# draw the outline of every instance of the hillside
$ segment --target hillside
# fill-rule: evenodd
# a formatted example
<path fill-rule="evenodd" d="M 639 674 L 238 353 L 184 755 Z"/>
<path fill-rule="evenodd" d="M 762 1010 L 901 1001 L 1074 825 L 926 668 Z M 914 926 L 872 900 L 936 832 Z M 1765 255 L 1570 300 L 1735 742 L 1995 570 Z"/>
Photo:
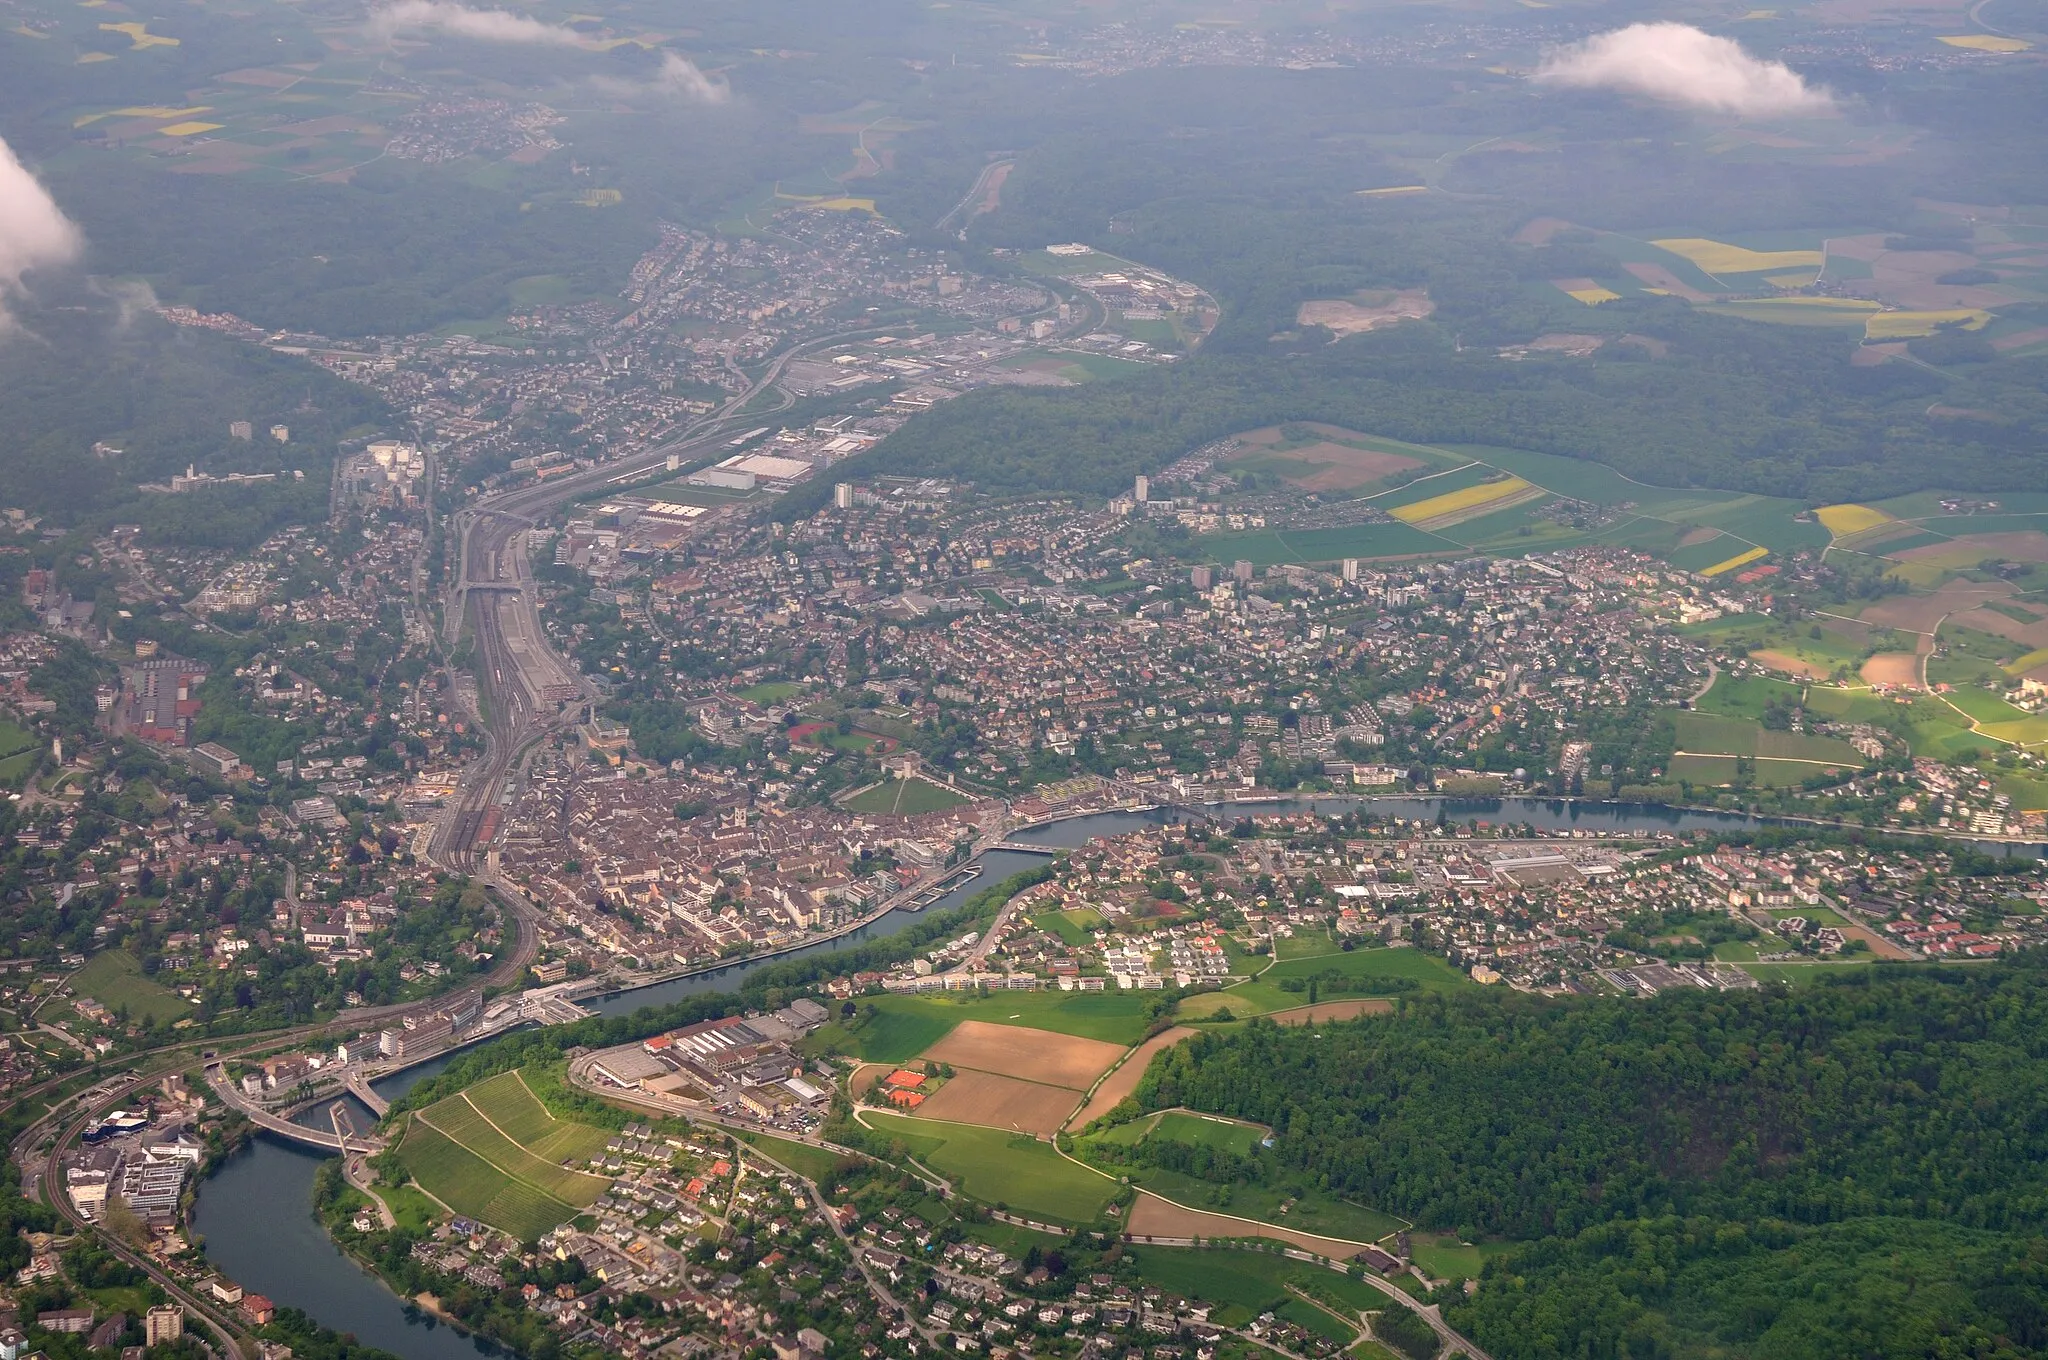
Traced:
<path fill-rule="evenodd" d="M 1273 1125 L 1272 1151 L 1212 1161 L 1207 1172 L 1248 1182 L 1300 1180 L 1471 1239 L 1513 1239 L 1522 1245 L 1488 1264 L 1475 1293 L 1449 1316 L 1502 1360 L 1549 1355 L 1922 1355 L 1937 1335 L 1955 1343 L 1954 1354 L 2028 1354 L 2048 1341 L 2048 1277 L 2032 1246 L 2048 1221 L 2048 1059 L 2039 1040 L 2048 1016 L 2048 977 L 2033 962 L 1978 971 L 1885 970 L 1793 992 L 1665 995 L 1646 1006 L 1468 993 L 1407 999 L 1400 1017 L 1297 1030 L 1258 1024 L 1193 1039 L 1156 1060 L 1137 1096 L 1147 1110 L 1186 1106 Z"/>

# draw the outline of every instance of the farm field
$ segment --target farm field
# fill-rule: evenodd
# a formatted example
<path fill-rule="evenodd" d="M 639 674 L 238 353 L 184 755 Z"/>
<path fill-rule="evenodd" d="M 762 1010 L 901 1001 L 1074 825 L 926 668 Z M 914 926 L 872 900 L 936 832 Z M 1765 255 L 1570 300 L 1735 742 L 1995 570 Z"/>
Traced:
<path fill-rule="evenodd" d="M 1230 471 L 1268 472 L 1308 491 L 1357 493 L 1390 482 L 1404 481 L 1457 461 L 1432 448 L 1376 438 L 1336 426 L 1307 422 L 1252 430 L 1235 437 L 1246 448 L 1222 464 Z"/>
<path fill-rule="evenodd" d="M 567 1150 L 552 1160 L 510 1138 L 461 1093 L 439 1102 L 414 1116 L 497 1168 L 504 1176 L 526 1183 L 564 1202 L 583 1207 L 601 1196 L 610 1183 L 607 1177 L 571 1170 L 558 1163 L 575 1155 Z M 602 1148 L 606 1135 L 588 1128 L 597 1148 Z M 590 1138 L 584 1138 L 581 1154 L 586 1160 L 590 1152 Z"/>
<path fill-rule="evenodd" d="M 850 1028 L 839 1019 L 816 1031 L 812 1041 L 818 1051 L 845 1052 L 875 1062 L 902 1062 L 923 1053 L 963 1021 L 974 1020 L 1075 1035 L 1123 1046 L 1137 1042 L 1146 1029 L 1145 1008 L 1150 998 L 1126 992 L 1025 992 L 981 998 L 969 996 L 881 996 L 860 1003 L 874 1008 L 875 1016 Z"/>
<path fill-rule="evenodd" d="M 1093 1221 L 1115 1188 L 1115 1182 L 1061 1156 L 1049 1144 L 1031 1136 L 964 1124 L 948 1123 L 864 1110 L 859 1117 L 884 1137 L 901 1140 L 919 1160 L 960 1186 L 966 1193 L 991 1204 L 1000 1203 L 1026 1215 L 1073 1225 Z"/>
<path fill-rule="evenodd" d="M 957 1066 L 1004 1074 L 1021 1080 L 1084 1090 L 1123 1056 L 1125 1045 L 977 1020 L 966 1020 L 923 1053 L 924 1058 Z"/>
<path fill-rule="evenodd" d="M 463 1092 L 477 1110 L 509 1138 L 550 1162 L 585 1160 L 603 1151 L 609 1136 L 605 1131 L 580 1123 L 560 1120 L 550 1113 L 532 1091 L 521 1072 L 516 1070 L 498 1075 Z"/>
<path fill-rule="evenodd" d="M 969 798 L 945 786 L 917 776 L 889 779 L 845 800 L 843 806 L 854 812 L 890 814 L 918 814 L 945 810 L 971 802 Z"/>
<path fill-rule="evenodd" d="M 419 1187 L 458 1213 L 482 1219 L 526 1240 L 574 1215 L 605 1192 L 609 1179 L 563 1167 L 562 1161 L 585 1160 L 603 1149 L 609 1135 L 603 1130 L 554 1117 L 533 1094 L 519 1071 L 506 1072 L 411 1115 L 405 1122 L 397 1155 Z"/>
<path fill-rule="evenodd" d="M 1746 756 L 1774 760 L 1807 761 L 1817 764 L 1837 763 L 1849 768 L 1859 768 L 1864 761 L 1847 743 L 1837 739 L 1768 729 L 1753 721 L 1693 711 L 1674 714 L 1679 750 L 1692 755 Z"/>
<path fill-rule="evenodd" d="M 1336 529 L 1266 530 L 1210 535 L 1195 540 L 1194 553 L 1209 560 L 1246 559 L 1257 565 L 1324 562 L 1345 558 L 1408 558 L 1471 550 L 1513 555 L 1593 541 L 1633 546 L 1695 571 L 1730 562 L 1757 547 L 1776 553 L 1827 546 L 1832 536 L 1818 521 L 1796 519 L 1803 507 L 1798 501 L 1746 493 L 1657 486 L 1634 481 L 1602 464 L 1524 450 L 1472 445 L 1425 446 L 1341 431 L 1345 442 L 1426 462 L 1444 472 L 1416 471 L 1412 483 L 1368 497 L 1389 507 L 1397 522 Z M 1634 514 L 1589 534 L 1542 518 L 1543 505 L 1556 495 L 1612 506 L 1633 503 Z M 1272 453 L 1257 448 L 1238 456 L 1263 470 L 1281 471 Z M 1679 548 L 1691 529 L 1719 529 L 1724 538 Z"/>
<path fill-rule="evenodd" d="M 1092 1138 L 1090 1143 L 1129 1146 L 1145 1142 L 1174 1142 L 1192 1146 L 1202 1146 L 1243 1156 L 1249 1156 L 1269 1133 L 1264 1127 L 1238 1120 L 1184 1110 L 1169 1110 L 1157 1112 L 1115 1127 Z"/>
<path fill-rule="evenodd" d="M 1419 528 L 1432 529 L 1449 526 L 1505 506 L 1512 501 L 1542 496 L 1542 490 L 1517 477 L 1506 476 L 1456 490 L 1439 492 L 1424 499 L 1397 506 L 1390 511 L 1394 517 Z"/>
<path fill-rule="evenodd" d="M 575 1216 L 577 1208 L 509 1178 L 497 1168 L 415 1117 L 407 1122 L 396 1154 L 417 1185 L 453 1212 L 487 1222 L 526 1241 Z"/>
<path fill-rule="evenodd" d="M 1337 1259 L 1349 1258 L 1365 1246 L 1405 1226 L 1401 1219 L 1316 1194 L 1297 1199 L 1273 1187 L 1244 1184 L 1221 1186 L 1158 1168 L 1119 1168 L 1152 1193 L 1140 1195 L 1131 1212 L 1131 1232 L 1156 1236 L 1263 1237 L 1289 1242 Z"/>
<path fill-rule="evenodd" d="M 918 1119 L 982 1126 L 1048 1138 L 1058 1131 L 1080 1101 L 1080 1092 L 1071 1088 L 1043 1084 L 985 1071 L 960 1070 L 915 1110 Z"/>
<path fill-rule="evenodd" d="M 1069 1128 L 1080 1129 L 1109 1113 L 1115 1106 L 1135 1092 L 1152 1060 L 1161 1051 L 1197 1033 L 1194 1029 L 1176 1025 L 1149 1039 L 1132 1051 L 1119 1066 L 1100 1082 L 1086 1106 L 1069 1120 Z"/>
<path fill-rule="evenodd" d="M 181 997 L 151 980 L 143 973 L 140 961 L 124 949 L 108 949 L 93 956 L 69 979 L 73 993 L 99 1001 L 118 1015 L 125 1013 L 133 1020 L 149 1023 L 172 1022 L 189 1016 L 194 1008 Z"/>
<path fill-rule="evenodd" d="M 1082 1101 L 1082 1093 L 1125 1054 L 1124 1045 L 1014 1026 L 970 1020 L 960 1024 L 921 1055 L 928 1065 L 945 1063 L 958 1071 L 918 1109 L 918 1118 L 981 1125 L 1049 1137 L 1060 1129 Z"/>
<path fill-rule="evenodd" d="M 1289 1285 L 1304 1289 L 1344 1313 L 1373 1310 L 1388 1306 L 1388 1300 L 1372 1286 L 1315 1266 L 1266 1253 L 1227 1248 L 1192 1249 L 1145 1246 L 1132 1249 L 1132 1256 L 1144 1281 L 1166 1291 L 1217 1305 L 1211 1317 L 1219 1326 L 1241 1326 L 1268 1310 L 1345 1343 L 1356 1329 L 1337 1335 L 1337 1320 L 1290 1294 Z M 1290 1310 L 1319 1316 L 1319 1322 Z"/>

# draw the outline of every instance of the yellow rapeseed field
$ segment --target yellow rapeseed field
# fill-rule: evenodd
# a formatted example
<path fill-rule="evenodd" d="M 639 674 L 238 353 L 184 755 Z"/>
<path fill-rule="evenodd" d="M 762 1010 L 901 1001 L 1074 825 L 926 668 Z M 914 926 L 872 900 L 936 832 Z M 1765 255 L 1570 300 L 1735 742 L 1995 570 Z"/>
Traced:
<path fill-rule="evenodd" d="M 1394 517 L 1412 525 L 1455 514 L 1511 497 L 1529 489 L 1530 484 L 1519 477 L 1510 477 L 1499 481 L 1490 482 L 1443 494 L 1418 502 L 1395 508 L 1390 512 Z"/>
<path fill-rule="evenodd" d="M 1736 569 L 1767 555 L 1768 550 L 1760 545 L 1705 569 L 1701 574 L 1710 577 L 1716 576 Z"/>
<path fill-rule="evenodd" d="M 1865 324 L 1866 339 L 1900 339 L 1933 335 L 1940 327 L 1961 323 L 1961 329 L 1974 331 L 1982 328 L 1990 319 L 1990 313 L 1979 309 L 1949 309 L 1943 310 L 1879 312 L 1869 317 Z"/>
<path fill-rule="evenodd" d="M 1951 46 L 1990 53 L 2015 53 L 2029 50 L 2033 44 L 2021 39 L 1983 34 L 1941 36 L 1938 41 Z"/>
<path fill-rule="evenodd" d="M 1682 257 L 1710 273 L 1749 273 L 1806 266 L 1817 268 L 1823 264 L 1823 254 L 1820 250 L 1757 251 L 1704 238 L 1669 238 L 1654 240 L 1652 244 Z"/>
<path fill-rule="evenodd" d="M 186 121 L 164 126 L 157 130 L 161 135 L 173 137 L 191 136 L 220 129 L 222 124 L 200 121 Z"/>
<path fill-rule="evenodd" d="M 1851 536 L 1891 522 L 1893 517 L 1879 510 L 1859 504 L 1847 503 L 1823 507 L 1816 511 L 1817 518 L 1837 538 Z"/>

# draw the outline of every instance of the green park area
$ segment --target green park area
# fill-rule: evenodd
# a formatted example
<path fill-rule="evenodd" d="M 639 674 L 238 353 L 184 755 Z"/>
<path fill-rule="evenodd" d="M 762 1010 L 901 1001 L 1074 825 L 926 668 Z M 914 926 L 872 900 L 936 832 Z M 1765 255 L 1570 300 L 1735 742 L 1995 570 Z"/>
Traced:
<path fill-rule="evenodd" d="M 767 705 L 783 703 L 803 693 L 807 687 L 802 682 L 777 680 L 759 682 L 734 692 L 737 697 L 756 704 Z"/>
<path fill-rule="evenodd" d="M 0 784 L 19 786 L 35 768 L 44 743 L 42 738 L 13 722 L 0 719 Z"/>
<path fill-rule="evenodd" d="M 1439 957 L 1408 948 L 1362 947 L 1347 952 L 1332 945 L 1331 952 L 1294 957 L 1276 962 L 1255 978 L 1220 991 L 1199 994 L 1182 1001 L 1179 1013 L 1183 1018 L 1203 1018 L 1227 1010 L 1237 1019 L 1310 1005 L 1309 982 L 1316 981 L 1315 1001 L 1325 1002 L 1359 998 L 1388 997 L 1415 990 L 1445 991 L 1475 985 Z M 1301 990 L 1282 984 L 1299 983 Z"/>
<path fill-rule="evenodd" d="M 171 1022 L 188 1017 L 193 1007 L 181 997 L 148 978 L 134 955 L 122 949 L 110 949 L 93 956 L 69 981 L 75 994 L 97 1000 L 118 1016 L 145 1023 Z"/>

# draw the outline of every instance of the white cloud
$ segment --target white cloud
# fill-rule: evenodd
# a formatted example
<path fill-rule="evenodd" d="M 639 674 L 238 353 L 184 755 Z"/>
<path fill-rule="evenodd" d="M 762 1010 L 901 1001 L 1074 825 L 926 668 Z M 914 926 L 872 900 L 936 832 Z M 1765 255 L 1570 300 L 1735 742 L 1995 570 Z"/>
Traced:
<path fill-rule="evenodd" d="M 506 11 L 476 9 L 446 0 L 399 0 L 372 11 L 369 30 L 386 39 L 400 32 L 438 32 L 484 42 L 565 47 L 598 52 L 601 46 L 574 29 Z M 705 75 L 693 62 L 678 53 L 663 51 L 660 68 L 648 79 L 597 77 L 594 82 L 606 92 L 619 97 L 651 95 L 708 104 L 723 103 L 730 95 L 729 85 Z"/>
<path fill-rule="evenodd" d="M 603 92 L 617 98 L 628 99 L 641 96 L 652 96 L 704 104 L 720 104 L 730 99 L 731 87 L 722 80 L 707 75 L 689 59 L 673 52 L 664 51 L 660 68 L 650 77 L 642 80 L 605 76 L 595 78 L 593 83 Z"/>
<path fill-rule="evenodd" d="M 1749 54 L 1736 41 L 1676 22 L 1637 23 L 1547 52 L 1535 76 L 1540 81 L 1581 88 L 1609 88 L 1691 107 L 1748 116 L 1766 116 L 1825 112 L 1834 106 L 1833 96 L 1823 87 L 1812 86 L 1782 62 L 1761 60 Z"/>
<path fill-rule="evenodd" d="M 0 329 L 12 328 L 6 305 L 23 292 L 23 276 L 32 269 L 64 263 L 76 258 L 84 245 L 80 234 L 44 188 L 20 162 L 6 142 L 0 140 Z"/>
<path fill-rule="evenodd" d="M 583 37 L 572 29 L 504 11 L 475 9 L 443 0 L 400 0 L 373 11 L 370 20 L 371 31 L 385 37 L 405 31 L 436 31 L 487 42 L 515 44 L 588 47 Z"/>

